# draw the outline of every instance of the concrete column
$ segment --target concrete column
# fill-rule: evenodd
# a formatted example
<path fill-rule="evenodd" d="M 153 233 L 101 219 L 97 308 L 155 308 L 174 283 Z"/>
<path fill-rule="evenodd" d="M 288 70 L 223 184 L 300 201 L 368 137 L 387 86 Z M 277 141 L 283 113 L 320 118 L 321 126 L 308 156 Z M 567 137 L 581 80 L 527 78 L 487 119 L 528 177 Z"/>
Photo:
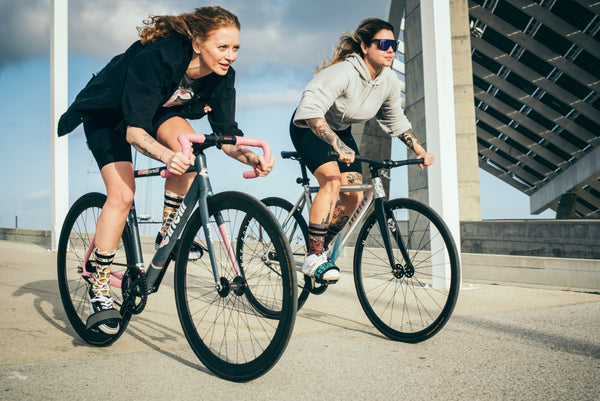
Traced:
<path fill-rule="evenodd" d="M 473 86 L 473 77 L 471 55 L 471 46 L 469 20 L 468 0 L 450 0 L 450 8 L 454 88 L 455 115 L 456 127 L 457 165 L 460 221 L 481 221 L 481 215 L 479 181 L 479 162 L 478 157 Z"/>
<path fill-rule="evenodd" d="M 454 96 L 449 3 L 431 0 L 422 0 L 420 8 L 421 20 L 425 121 L 428 151 L 436 156 L 435 164 L 427 168 L 429 187 L 429 205 L 441 215 L 451 232 L 460 251 L 460 227 L 458 197 L 458 185 L 454 105 Z M 436 251 L 442 246 L 440 237 L 432 237 L 431 251 L 434 269 L 433 276 L 433 286 L 439 288 L 448 288 L 450 279 L 448 255 Z"/>
<path fill-rule="evenodd" d="M 57 138 L 57 128 L 59 117 L 66 110 L 68 103 L 68 0 L 51 0 L 50 69 L 50 87 L 51 97 L 50 101 L 51 123 L 51 188 L 52 196 L 51 209 L 52 213 L 51 224 L 51 250 L 57 250 L 60 231 L 65 217 L 68 211 L 69 200 L 68 163 L 68 143 L 67 136 Z"/>
<path fill-rule="evenodd" d="M 425 109 L 423 85 L 424 80 L 423 73 L 423 58 L 422 49 L 420 4 L 419 0 L 406 0 L 405 29 L 404 33 L 405 51 L 406 93 L 406 102 L 405 113 L 413 126 L 414 134 L 422 145 L 427 149 L 428 147 L 426 135 L 425 118 Z M 428 181 L 426 173 L 417 168 L 408 168 L 408 175 L 409 197 L 428 204 Z M 394 3 L 403 0 L 393 0 Z"/>

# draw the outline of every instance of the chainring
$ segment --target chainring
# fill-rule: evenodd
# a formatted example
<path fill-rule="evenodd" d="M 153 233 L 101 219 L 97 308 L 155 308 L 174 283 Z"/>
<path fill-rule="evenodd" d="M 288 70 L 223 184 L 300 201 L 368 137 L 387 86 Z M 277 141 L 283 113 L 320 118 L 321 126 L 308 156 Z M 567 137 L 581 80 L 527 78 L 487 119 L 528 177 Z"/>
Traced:
<path fill-rule="evenodd" d="M 123 302 L 123 307 L 127 308 L 133 314 L 138 314 L 143 311 L 147 302 L 148 294 L 145 274 L 137 267 L 129 267 L 123 276 L 121 287 Z"/>

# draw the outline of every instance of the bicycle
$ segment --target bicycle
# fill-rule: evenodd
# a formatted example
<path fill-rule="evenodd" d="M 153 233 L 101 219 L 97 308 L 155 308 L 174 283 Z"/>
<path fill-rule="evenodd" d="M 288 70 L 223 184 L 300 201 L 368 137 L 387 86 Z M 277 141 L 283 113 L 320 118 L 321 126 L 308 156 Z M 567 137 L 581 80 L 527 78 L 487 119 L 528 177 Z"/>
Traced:
<path fill-rule="evenodd" d="M 230 191 L 212 194 L 204 150 L 210 147 L 231 144 L 262 147 L 266 159 L 270 159 L 271 151 L 266 142 L 253 138 L 195 134 L 183 134 L 178 137 L 185 155 L 195 153 L 195 165 L 187 171 L 196 173 L 193 182 L 180 207 L 161 246 L 154 255 L 148 269 L 144 269 L 135 205 L 131 207 L 112 268 L 110 282 L 116 307 L 121 314 L 122 322 L 118 333 L 110 336 L 98 330 L 85 328 L 90 311 L 87 293 L 97 266 L 93 256 L 95 225 L 107 196 L 100 193 L 88 193 L 77 200 L 67 214 L 59 239 L 57 262 L 59 288 L 63 305 L 69 321 L 76 332 L 86 343 L 105 347 L 117 340 L 124 332 L 132 316 L 143 311 L 149 295 L 157 291 L 171 260 L 175 261 L 174 282 L 177 310 L 184 334 L 193 351 L 209 370 L 222 378 L 234 381 L 249 381 L 266 373 L 278 360 L 286 348 L 294 326 L 297 307 L 296 276 L 293 272 L 293 260 L 290 248 L 281 227 L 268 210 L 259 200 L 245 193 Z M 245 221 L 245 231 L 262 233 L 256 239 L 235 247 L 235 240 L 241 221 Z M 135 177 L 165 176 L 169 174 L 164 167 L 135 171 Z M 266 262 L 256 257 L 265 246 L 275 250 L 278 256 Z M 191 260 L 190 250 L 203 252 L 199 259 Z M 256 171 L 244 172 L 244 178 L 256 177 Z"/>
<path fill-rule="evenodd" d="M 365 195 L 343 229 L 329 246 L 327 252 L 334 263 L 360 226 L 355 243 L 353 258 L 353 272 L 355 287 L 361 306 L 371 323 L 383 334 L 393 340 L 411 343 L 424 341 L 439 332 L 451 316 L 458 296 L 460 283 L 460 263 L 458 251 L 451 234 L 441 217 L 430 207 L 418 201 L 404 198 L 388 200 L 382 183 L 383 169 L 390 169 L 406 165 L 423 163 L 423 159 L 398 160 L 377 160 L 357 155 L 357 160 L 368 164 L 373 183 L 345 185 L 341 186 L 341 192 L 364 191 Z M 308 225 L 302 212 L 310 210 L 312 202 L 311 194 L 318 192 L 319 186 L 310 186 L 307 169 L 298 152 L 282 151 L 282 158 L 296 160 L 300 163 L 301 176 L 295 181 L 302 186 L 302 191 L 295 205 L 280 197 L 269 197 L 262 200 L 277 218 L 285 232 L 293 251 L 298 272 L 304 277 L 298 279 L 299 290 L 298 309 L 302 307 L 310 294 L 322 294 L 329 284 L 317 284 L 314 279 L 302 274 L 300 269 L 308 247 Z M 337 153 L 330 152 L 331 160 L 337 160 Z"/>

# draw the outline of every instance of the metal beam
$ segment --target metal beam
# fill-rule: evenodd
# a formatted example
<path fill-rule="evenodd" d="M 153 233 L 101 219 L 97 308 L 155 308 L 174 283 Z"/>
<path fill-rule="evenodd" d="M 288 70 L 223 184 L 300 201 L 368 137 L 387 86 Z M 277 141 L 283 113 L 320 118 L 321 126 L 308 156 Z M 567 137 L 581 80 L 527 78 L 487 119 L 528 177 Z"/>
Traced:
<path fill-rule="evenodd" d="M 555 32 L 564 37 L 576 45 L 585 49 L 596 56 L 600 56 L 600 44 L 591 37 L 585 34 L 580 30 L 574 27 L 564 20 L 559 17 L 548 9 L 540 6 L 535 2 L 528 0 L 503 0 L 519 9 L 531 17 L 536 19 Z"/>
<path fill-rule="evenodd" d="M 471 15 L 519 45 L 563 72 L 568 73 L 572 78 L 577 79 L 583 84 L 593 90 L 600 91 L 600 83 L 598 79 L 576 65 L 563 58 L 563 56 L 544 46 L 533 38 L 509 24 L 487 10 L 482 8 L 469 0 Z"/>
<path fill-rule="evenodd" d="M 581 99 L 559 86 L 554 82 L 534 71 L 516 59 L 503 52 L 481 38 L 472 38 L 473 47 L 496 62 L 501 64 L 507 69 L 513 71 L 518 75 L 532 83 L 539 88 L 549 93 L 579 113 L 583 114 L 591 120 L 600 125 L 600 119 L 598 110 L 586 103 Z M 596 137 L 591 133 L 586 132 L 587 139 Z M 583 137 L 582 140 L 587 140 Z"/>
<path fill-rule="evenodd" d="M 538 214 L 548 207 L 552 202 L 556 202 L 561 195 L 572 190 L 586 181 L 600 176 L 600 146 L 589 152 L 587 155 L 541 188 L 530 197 L 530 209 L 532 214 Z"/>

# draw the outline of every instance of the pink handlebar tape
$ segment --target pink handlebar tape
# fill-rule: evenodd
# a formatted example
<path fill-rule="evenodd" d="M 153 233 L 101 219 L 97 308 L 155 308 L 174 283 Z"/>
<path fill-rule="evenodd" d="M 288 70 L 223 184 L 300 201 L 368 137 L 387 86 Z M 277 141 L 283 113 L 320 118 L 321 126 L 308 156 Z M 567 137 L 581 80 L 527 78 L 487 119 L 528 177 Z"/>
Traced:
<path fill-rule="evenodd" d="M 192 143 L 203 143 L 206 139 L 206 135 L 195 133 L 188 133 L 186 134 L 179 134 L 178 139 L 182 148 L 182 152 L 186 158 L 189 158 L 192 150 Z M 268 163 L 271 158 L 271 150 L 270 146 L 266 141 L 261 139 L 237 136 L 235 144 L 262 148 L 265 161 Z M 243 172 L 243 178 L 254 178 L 258 177 L 258 173 L 256 169 Z M 161 177 L 165 178 L 167 177 L 174 176 L 176 175 L 166 170 L 161 171 Z"/>

